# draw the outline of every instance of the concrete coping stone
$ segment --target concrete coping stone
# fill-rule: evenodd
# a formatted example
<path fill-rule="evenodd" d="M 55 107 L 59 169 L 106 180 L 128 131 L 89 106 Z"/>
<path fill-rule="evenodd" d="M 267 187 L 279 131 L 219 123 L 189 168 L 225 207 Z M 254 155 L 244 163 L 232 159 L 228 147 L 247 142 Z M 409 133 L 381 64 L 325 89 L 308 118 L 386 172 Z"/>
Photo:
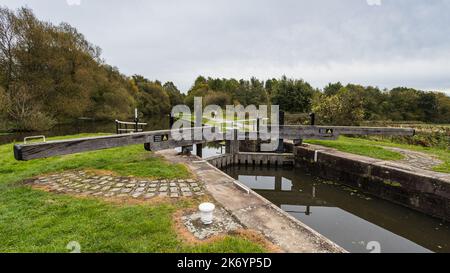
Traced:
<path fill-rule="evenodd" d="M 171 161 L 176 162 L 183 162 L 189 166 L 195 172 L 197 177 L 204 183 L 206 191 L 224 208 L 228 211 L 235 217 L 246 227 L 260 232 L 286 252 L 346 252 L 344 249 L 278 207 L 252 190 L 248 188 L 248 193 L 242 191 L 246 186 L 242 184 L 207 162 L 200 164 L 191 164 L 198 157 L 185 158 L 178 157 L 172 151 L 167 150 L 158 152 Z M 201 168 L 201 172 L 197 171 Z"/>

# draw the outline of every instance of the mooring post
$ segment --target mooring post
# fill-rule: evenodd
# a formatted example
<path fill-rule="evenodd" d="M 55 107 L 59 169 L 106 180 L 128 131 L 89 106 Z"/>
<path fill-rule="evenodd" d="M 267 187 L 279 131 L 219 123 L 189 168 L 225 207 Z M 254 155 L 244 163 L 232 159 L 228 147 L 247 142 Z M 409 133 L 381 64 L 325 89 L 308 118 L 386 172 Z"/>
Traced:
<path fill-rule="evenodd" d="M 150 143 L 144 143 L 144 149 L 147 151 L 151 151 L 151 148 Z"/>
<path fill-rule="evenodd" d="M 138 117 L 138 111 L 136 107 L 135 110 L 135 119 L 134 117 L 135 125 L 135 133 L 139 132 L 138 131 L 139 118 Z"/>
<path fill-rule="evenodd" d="M 257 120 L 257 124 L 256 129 L 259 135 L 260 125 L 260 118 L 258 115 Z"/>
<path fill-rule="evenodd" d="M 236 129 L 232 129 L 233 131 L 233 135 L 232 140 L 226 140 L 226 153 L 229 154 L 234 155 L 238 153 L 239 153 L 239 141 L 237 136 L 238 132 L 238 130 Z"/>
<path fill-rule="evenodd" d="M 174 122 L 174 118 L 171 114 L 167 115 L 169 116 L 169 128 L 170 130 L 173 126 L 175 121 Z"/>
<path fill-rule="evenodd" d="M 310 206 L 306 206 L 306 207 L 305 215 L 307 216 L 311 215 L 311 207 Z"/>
<path fill-rule="evenodd" d="M 196 155 L 201 158 L 202 158 L 202 154 L 203 144 L 196 144 Z"/>
<path fill-rule="evenodd" d="M 280 111 L 279 114 L 279 126 L 284 126 L 285 124 L 285 113 L 284 111 Z M 284 139 L 281 139 L 280 137 L 277 152 L 279 153 L 283 153 L 284 151 Z"/>
<path fill-rule="evenodd" d="M 261 152 L 261 141 L 259 135 L 260 137 L 260 124 L 261 120 L 259 116 L 259 114 L 258 114 L 256 127 L 257 131 L 257 133 L 256 131 L 258 137 L 257 139 L 256 152 Z"/>
<path fill-rule="evenodd" d="M 310 125 L 313 126 L 315 125 L 315 113 L 310 113 Z"/>

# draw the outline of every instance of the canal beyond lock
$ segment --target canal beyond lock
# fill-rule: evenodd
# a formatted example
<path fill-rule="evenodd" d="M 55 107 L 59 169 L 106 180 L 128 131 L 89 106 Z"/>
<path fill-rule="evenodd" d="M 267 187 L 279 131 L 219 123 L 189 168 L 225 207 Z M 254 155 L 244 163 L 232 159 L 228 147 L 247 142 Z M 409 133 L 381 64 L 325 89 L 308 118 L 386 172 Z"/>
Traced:
<path fill-rule="evenodd" d="M 384 253 L 433 252 L 450 252 L 450 224 L 421 213 L 363 193 L 357 190 L 333 182 L 320 179 L 301 170 L 292 167 L 286 168 L 269 168 L 262 166 L 234 166 L 223 169 L 226 173 L 251 188 L 271 202 L 350 252 L 365 253 L 379 250 Z"/>

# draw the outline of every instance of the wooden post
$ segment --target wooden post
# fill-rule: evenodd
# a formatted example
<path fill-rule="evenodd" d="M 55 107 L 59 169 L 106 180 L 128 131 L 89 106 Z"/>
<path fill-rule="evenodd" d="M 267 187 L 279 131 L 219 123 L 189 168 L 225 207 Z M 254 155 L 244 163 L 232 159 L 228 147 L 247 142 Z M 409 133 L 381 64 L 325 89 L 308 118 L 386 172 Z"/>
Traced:
<path fill-rule="evenodd" d="M 144 143 L 144 149 L 147 151 L 151 151 L 151 148 L 150 143 Z"/>
<path fill-rule="evenodd" d="M 310 113 L 310 119 L 311 117 L 310 124 L 312 126 L 316 125 L 315 124 L 315 113 Z"/>
<path fill-rule="evenodd" d="M 284 111 L 280 111 L 279 114 L 279 125 L 280 127 L 285 125 L 285 113 Z M 283 153 L 284 151 L 284 139 L 279 138 L 279 143 L 277 151 L 279 153 Z"/>
<path fill-rule="evenodd" d="M 311 215 L 311 207 L 310 206 L 306 206 L 306 207 L 305 215 L 307 216 Z"/>
<path fill-rule="evenodd" d="M 260 121 L 261 121 L 259 116 L 258 114 L 257 121 L 257 130 L 258 138 L 256 148 L 256 152 L 261 152 L 261 141 L 259 136 L 260 132 Z"/>
<path fill-rule="evenodd" d="M 196 144 L 196 155 L 201 158 L 202 158 L 202 154 L 203 144 Z"/>
<path fill-rule="evenodd" d="M 174 122 L 174 117 L 173 116 L 169 114 L 169 128 L 170 130 L 173 126 L 175 121 Z"/>
<path fill-rule="evenodd" d="M 119 131 L 119 124 L 118 120 L 115 121 L 116 125 L 116 134 L 117 134 L 121 133 Z"/>
<path fill-rule="evenodd" d="M 138 111 L 136 107 L 135 110 L 135 120 L 134 118 L 135 124 L 135 133 L 139 132 L 138 131 L 138 122 L 139 124 Z"/>
<path fill-rule="evenodd" d="M 234 155 L 238 153 L 239 153 L 239 141 L 237 138 L 237 134 L 238 130 L 237 129 L 233 129 L 233 140 L 226 140 L 226 151 L 224 151 L 228 154 Z"/>

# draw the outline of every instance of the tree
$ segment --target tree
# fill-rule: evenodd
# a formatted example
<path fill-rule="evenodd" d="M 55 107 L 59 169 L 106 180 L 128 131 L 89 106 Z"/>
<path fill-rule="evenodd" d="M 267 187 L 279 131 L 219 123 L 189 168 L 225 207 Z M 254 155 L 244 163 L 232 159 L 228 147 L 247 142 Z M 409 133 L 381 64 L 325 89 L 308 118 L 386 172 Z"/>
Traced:
<path fill-rule="evenodd" d="M 104 64 L 100 58 L 101 50 L 87 41 L 81 33 L 71 26 L 67 24 L 56 25 L 38 20 L 30 9 L 22 8 L 14 12 L 5 8 L 0 8 L 0 84 L 6 92 L 6 99 L 9 104 L 7 118 L 15 129 L 28 130 L 45 129 L 55 122 L 61 122 L 88 115 L 95 118 L 104 118 L 113 119 L 128 116 L 134 104 L 132 87 L 126 77 L 120 74 L 117 69 Z M 37 116 L 42 122 L 37 123 Z"/>
<path fill-rule="evenodd" d="M 330 83 L 325 87 L 323 91 L 326 96 L 329 96 L 336 95 L 342 87 L 345 87 L 339 82 L 335 83 Z"/>
<path fill-rule="evenodd" d="M 241 79 L 239 82 L 239 86 L 235 93 L 234 98 L 236 104 L 242 104 L 243 106 L 254 105 L 268 104 L 268 96 L 266 91 L 264 88 L 264 83 L 256 78 L 252 77 L 250 81 Z"/>
<path fill-rule="evenodd" d="M 5 126 L 4 122 L 1 122 L 7 114 L 8 108 L 7 94 L 3 87 L 0 86 L 0 127 L 1 125 Z"/>
<path fill-rule="evenodd" d="M 279 105 L 281 110 L 291 112 L 309 112 L 311 109 L 312 98 L 314 93 L 314 89 L 310 85 L 310 84 L 302 80 L 287 79 L 284 75 L 273 87 L 272 98 L 271 97 L 272 104 Z"/>
<path fill-rule="evenodd" d="M 336 95 L 327 96 L 323 94 L 318 94 L 314 96 L 313 103 L 312 111 L 317 115 L 317 121 L 321 124 L 327 124 L 338 125 L 338 118 L 337 114 L 341 111 L 342 107 L 342 103 L 338 96 Z"/>
<path fill-rule="evenodd" d="M 389 111 L 388 116 L 393 120 L 401 121 L 408 120 L 414 120 L 416 121 L 421 119 L 421 114 L 418 105 L 420 94 L 418 91 L 410 88 L 400 87 L 392 89 L 389 93 L 389 107 L 387 110 Z"/>
<path fill-rule="evenodd" d="M 274 87 L 277 83 L 277 79 L 273 78 L 274 79 L 270 79 L 265 82 L 265 88 L 269 97 L 271 97 L 272 96 Z"/>
<path fill-rule="evenodd" d="M 443 93 L 436 93 L 436 96 L 438 104 L 438 117 L 436 118 L 436 122 L 441 123 L 450 123 L 450 97 L 446 95 Z"/>
<path fill-rule="evenodd" d="M 193 109 L 194 105 L 194 98 L 197 97 L 204 97 L 208 94 L 209 90 L 209 86 L 206 79 L 204 77 L 200 76 L 195 80 L 195 82 L 193 86 L 192 86 L 184 100 L 186 105 Z"/>
<path fill-rule="evenodd" d="M 134 83 L 138 88 L 137 101 L 139 110 L 146 116 L 158 116 L 170 113 L 171 107 L 170 98 L 168 94 L 164 89 L 159 81 L 150 81 L 142 76 L 138 75 L 134 75 L 133 78 Z"/>
<path fill-rule="evenodd" d="M 439 113 L 438 105 L 438 101 L 437 97 L 434 93 L 430 92 L 424 92 L 419 95 L 418 107 L 419 107 L 423 114 L 421 120 L 427 122 L 435 122 L 438 117 Z"/>
<path fill-rule="evenodd" d="M 3 87 L 4 85 L 6 90 L 8 92 L 10 84 L 13 79 L 14 75 L 14 58 L 13 51 L 17 44 L 17 37 L 15 34 L 16 15 L 13 12 L 6 8 L 0 7 L 0 69 L 1 67 L 0 76 L 0 82 Z"/>
<path fill-rule="evenodd" d="M 364 111 L 364 120 L 381 120 L 385 118 L 385 115 L 383 111 L 383 102 L 387 100 L 387 94 L 383 93 L 379 88 L 369 86 L 361 88 L 362 94 L 363 105 Z"/>
<path fill-rule="evenodd" d="M 327 96 L 323 94 L 319 94 L 314 97 L 313 107 L 312 109 L 318 117 L 320 123 L 332 125 L 359 125 L 362 120 L 363 120 L 364 114 L 363 102 L 360 95 L 356 92 L 352 91 L 345 87 L 342 87 L 335 95 Z"/>
<path fill-rule="evenodd" d="M 231 96 L 223 92 L 211 92 L 207 94 L 204 99 L 204 104 L 207 105 L 217 105 L 225 109 L 226 106 L 231 104 Z"/>
<path fill-rule="evenodd" d="M 180 92 L 173 82 L 166 82 L 163 86 L 163 88 L 168 95 L 169 97 L 171 107 L 173 107 L 177 105 L 183 104 L 185 96 Z"/>

